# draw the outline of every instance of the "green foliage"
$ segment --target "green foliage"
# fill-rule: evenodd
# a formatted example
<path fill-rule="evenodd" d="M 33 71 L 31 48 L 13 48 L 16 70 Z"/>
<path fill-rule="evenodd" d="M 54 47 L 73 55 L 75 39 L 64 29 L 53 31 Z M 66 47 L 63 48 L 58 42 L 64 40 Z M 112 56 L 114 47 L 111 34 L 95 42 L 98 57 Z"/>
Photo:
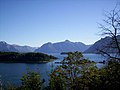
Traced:
<path fill-rule="evenodd" d="M 115 90 L 120 89 L 120 63 L 116 61 L 109 61 L 107 66 L 105 68 L 101 69 L 100 73 L 101 72 L 105 71 L 103 72 L 105 73 L 101 73 L 101 78 L 103 86 L 103 89 Z"/>
<path fill-rule="evenodd" d="M 95 64 L 96 63 L 85 59 L 84 58 L 82 54 L 83 53 L 77 52 L 73 52 L 75 53 L 70 53 L 69 52 L 68 57 L 64 58 L 63 62 L 62 60 L 62 65 L 57 67 L 57 68 L 53 70 L 53 71 L 50 75 L 50 77 L 49 90 L 81 90 L 87 90 L 85 89 L 92 90 L 116 90 L 120 89 L 120 63 L 116 61 L 108 61 L 108 63 L 105 67 L 98 69 Z"/>
<path fill-rule="evenodd" d="M 8 85 L 7 85 L 5 89 L 2 90 L 21 90 L 19 88 L 14 85 L 10 84 Z"/>
<path fill-rule="evenodd" d="M 43 85 L 45 81 L 44 78 L 42 81 L 40 77 L 41 77 L 41 76 L 39 72 L 31 71 L 27 70 L 27 73 L 23 75 L 21 79 L 20 78 L 21 82 L 21 85 L 18 87 L 11 84 L 7 85 L 7 88 L 6 86 L 5 90 L 43 90 Z M 3 90 L 4 90 L 4 89 L 3 89 Z"/>
<path fill-rule="evenodd" d="M 38 72 L 32 72 L 28 71 L 27 74 L 23 75 L 21 79 L 22 83 L 21 90 L 40 90 L 42 85 L 42 83 L 40 79 L 40 73 Z"/>
<path fill-rule="evenodd" d="M 79 88 L 75 90 L 82 89 L 80 90 L 84 90 L 86 88 L 90 90 L 116 90 L 120 89 L 120 77 L 119 79 L 120 75 L 120 63 L 119 63 L 115 61 L 109 61 L 107 66 L 100 69 L 94 68 L 89 69 L 89 72 L 85 72 L 81 77 L 79 77 L 77 82 L 75 83 L 78 84 L 79 84 Z"/>
<path fill-rule="evenodd" d="M 53 90 L 58 90 L 59 87 L 59 90 L 78 90 L 76 89 L 81 88 L 81 85 L 79 85 L 78 81 L 82 79 L 79 78 L 85 74 L 83 73 L 90 72 L 90 70 L 94 69 L 98 69 L 97 68 L 95 65 L 95 63 L 85 59 L 84 58 L 82 54 L 83 53 L 77 52 L 73 52 L 75 53 L 68 53 L 68 57 L 65 57 L 63 61 L 62 62 L 61 61 L 62 65 L 57 67 L 50 75 L 50 89 Z"/>
<path fill-rule="evenodd" d="M 50 88 L 48 89 L 53 90 L 66 90 L 65 87 L 66 87 L 65 76 L 63 73 L 63 69 L 62 71 L 61 67 L 57 67 L 50 75 Z"/>

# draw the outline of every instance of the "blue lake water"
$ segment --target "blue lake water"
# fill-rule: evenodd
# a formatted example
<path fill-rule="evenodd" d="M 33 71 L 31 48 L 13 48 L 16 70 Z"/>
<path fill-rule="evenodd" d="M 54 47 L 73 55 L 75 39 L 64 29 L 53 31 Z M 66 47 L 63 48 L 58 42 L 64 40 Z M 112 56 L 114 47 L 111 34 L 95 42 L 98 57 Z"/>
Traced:
<path fill-rule="evenodd" d="M 0 63 L 0 78 L 3 84 L 10 83 L 14 83 L 12 84 L 19 85 L 20 83 L 20 79 L 25 72 L 26 74 L 26 70 L 27 68 L 31 71 L 37 71 L 38 67 L 39 68 L 41 75 L 41 77 L 45 79 L 47 84 L 48 79 L 49 75 L 48 77 L 48 72 L 49 74 L 52 68 L 53 65 L 54 67 L 58 64 L 55 64 L 55 62 L 59 62 L 59 61 L 63 60 L 64 57 L 66 57 L 66 55 L 61 55 L 58 53 L 52 53 L 50 54 L 59 58 L 59 59 L 46 63 L 40 64 L 34 64 L 18 63 Z M 84 54 L 84 57 L 90 60 L 97 62 L 105 60 L 106 59 L 102 56 L 98 54 Z M 104 65 L 102 64 L 97 64 L 98 67 L 102 67 Z"/>

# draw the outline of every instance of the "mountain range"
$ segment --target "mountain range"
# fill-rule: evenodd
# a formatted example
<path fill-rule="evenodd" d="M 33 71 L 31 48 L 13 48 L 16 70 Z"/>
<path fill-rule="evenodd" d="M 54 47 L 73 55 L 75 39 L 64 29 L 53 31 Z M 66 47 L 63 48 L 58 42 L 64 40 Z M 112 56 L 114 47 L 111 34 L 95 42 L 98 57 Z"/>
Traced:
<path fill-rule="evenodd" d="M 43 45 L 39 48 L 35 50 L 35 52 L 39 52 L 48 53 L 55 53 L 68 52 L 78 51 L 83 52 L 88 49 L 91 45 L 86 45 L 80 42 L 72 42 L 68 40 L 64 40 L 66 41 L 56 43 L 52 43 L 50 42 Z"/>
<path fill-rule="evenodd" d="M 69 52 L 78 51 L 86 53 L 98 53 L 98 50 L 102 50 L 106 52 L 116 52 L 116 50 L 112 48 L 108 49 L 108 46 L 113 46 L 111 47 L 115 46 L 114 43 L 111 45 L 112 39 L 111 37 L 104 37 L 106 38 L 102 38 L 96 42 L 92 45 L 85 45 L 84 43 L 80 42 L 72 42 L 68 40 L 66 40 L 62 42 L 53 43 L 49 42 L 44 44 L 40 47 L 39 48 L 35 47 L 25 46 L 16 45 L 12 44 L 14 45 L 9 44 L 4 41 L 1 41 L 0 44 L 0 51 L 5 52 L 35 52 L 50 53 L 54 53 Z M 118 35 L 117 38 L 120 43 L 120 35 Z"/>

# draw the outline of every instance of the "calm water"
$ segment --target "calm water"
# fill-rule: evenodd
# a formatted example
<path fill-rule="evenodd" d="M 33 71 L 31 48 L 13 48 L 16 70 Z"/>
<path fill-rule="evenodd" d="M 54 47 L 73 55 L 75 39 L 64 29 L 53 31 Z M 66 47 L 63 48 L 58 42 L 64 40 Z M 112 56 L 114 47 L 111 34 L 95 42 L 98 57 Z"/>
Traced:
<path fill-rule="evenodd" d="M 42 76 L 41 77 L 46 79 L 46 83 L 48 79 L 48 72 L 49 74 L 52 68 L 52 66 L 56 67 L 54 66 L 58 65 L 53 63 L 58 62 L 62 60 L 63 60 L 63 58 L 67 55 L 61 55 L 58 53 L 52 53 L 51 55 L 58 57 L 59 59 L 52 61 L 48 63 L 40 64 L 32 64 L 16 63 L 0 63 L 0 77 L 1 79 L 3 84 L 6 83 L 12 83 L 18 85 L 20 84 L 20 79 L 23 74 L 26 73 L 26 69 L 29 68 L 29 70 L 33 71 L 32 70 L 36 71 L 35 70 L 37 71 L 38 67 L 40 70 L 40 72 Z M 96 54 L 84 54 L 84 57 L 90 60 L 96 61 L 96 62 L 101 61 L 105 60 L 103 59 L 105 58 L 100 55 Z M 104 65 L 102 64 L 97 64 L 98 67 L 102 67 Z"/>

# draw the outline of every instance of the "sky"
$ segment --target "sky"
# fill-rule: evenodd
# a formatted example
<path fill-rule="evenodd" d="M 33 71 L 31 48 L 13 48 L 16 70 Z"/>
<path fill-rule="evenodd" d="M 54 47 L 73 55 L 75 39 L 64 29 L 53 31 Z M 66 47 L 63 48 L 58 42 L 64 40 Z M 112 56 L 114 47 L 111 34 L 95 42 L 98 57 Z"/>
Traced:
<path fill-rule="evenodd" d="M 92 44 L 101 38 L 101 36 L 97 34 L 100 32 L 100 31 L 98 23 L 102 23 L 102 21 L 104 18 L 104 12 L 112 10 L 115 7 L 116 3 L 120 3 L 120 1 L 118 0 L 0 0 L 0 41 L 5 41 L 10 44 L 27 45 L 31 46 L 38 47 L 45 43 L 49 42 L 56 43 L 54 42 L 59 42 L 67 40 L 69 40 L 73 42 L 82 42 L 86 44 Z"/>

